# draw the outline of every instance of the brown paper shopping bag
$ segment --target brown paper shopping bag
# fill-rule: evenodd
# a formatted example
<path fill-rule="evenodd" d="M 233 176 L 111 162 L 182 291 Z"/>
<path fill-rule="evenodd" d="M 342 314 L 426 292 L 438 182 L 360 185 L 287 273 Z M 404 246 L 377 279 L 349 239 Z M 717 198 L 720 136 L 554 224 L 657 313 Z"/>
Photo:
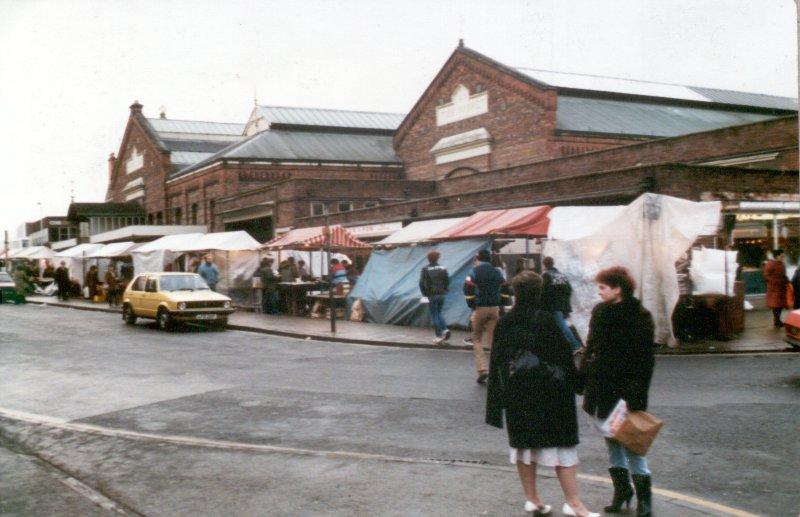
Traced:
<path fill-rule="evenodd" d="M 614 439 L 631 451 L 641 456 L 646 454 L 656 436 L 663 425 L 663 421 L 652 415 L 643 411 L 629 412 L 622 424 L 614 431 Z"/>

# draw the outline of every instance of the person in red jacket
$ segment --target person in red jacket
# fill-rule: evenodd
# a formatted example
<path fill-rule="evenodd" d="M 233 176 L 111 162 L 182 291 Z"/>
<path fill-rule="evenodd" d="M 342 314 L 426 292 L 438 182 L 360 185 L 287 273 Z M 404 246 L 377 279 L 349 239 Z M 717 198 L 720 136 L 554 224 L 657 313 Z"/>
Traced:
<path fill-rule="evenodd" d="M 766 305 L 772 310 L 774 326 L 779 327 L 783 326 L 781 319 L 781 311 L 786 307 L 787 287 L 789 281 L 786 274 L 786 269 L 783 261 L 784 253 L 782 249 L 775 249 L 772 253 L 774 258 L 766 262 L 763 269 L 763 274 L 766 285 Z"/>

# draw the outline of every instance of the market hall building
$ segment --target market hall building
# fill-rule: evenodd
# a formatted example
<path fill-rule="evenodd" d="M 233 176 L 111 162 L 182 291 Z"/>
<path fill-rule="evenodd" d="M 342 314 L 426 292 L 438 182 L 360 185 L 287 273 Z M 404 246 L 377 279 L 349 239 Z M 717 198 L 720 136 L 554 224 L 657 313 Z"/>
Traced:
<path fill-rule="evenodd" d="M 256 105 L 245 124 L 228 124 L 143 117 L 141 104 L 134 103 L 117 157 L 110 157 L 107 201 L 139 201 L 152 224 L 202 224 L 210 231 L 245 229 L 262 242 L 291 228 L 321 225 L 327 220 L 354 228 L 356 234 L 388 232 L 413 220 L 462 215 L 481 209 L 544 204 L 566 205 L 627 203 L 646 190 L 697 200 L 721 200 L 728 215 L 724 229 L 735 238 L 738 218 L 740 235 L 758 235 L 767 246 L 798 231 L 787 232 L 797 208 L 797 104 L 795 99 L 721 90 L 509 67 L 460 44 L 407 115 Z"/>

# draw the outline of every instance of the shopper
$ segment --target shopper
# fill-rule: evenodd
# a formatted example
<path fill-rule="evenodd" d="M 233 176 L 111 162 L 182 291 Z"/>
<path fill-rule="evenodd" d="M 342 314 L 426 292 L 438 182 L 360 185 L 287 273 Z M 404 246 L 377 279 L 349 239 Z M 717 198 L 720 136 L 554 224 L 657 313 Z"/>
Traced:
<path fill-rule="evenodd" d="M 515 275 L 512 281 L 515 298 L 515 305 L 500 321 L 495 329 L 487 394 L 486 423 L 502 429 L 504 415 L 509 439 L 511 463 L 516 465 L 526 500 L 525 511 L 541 515 L 551 514 L 551 507 L 540 500 L 536 485 L 537 464 L 554 467 L 566 500 L 562 510 L 565 515 L 573 515 L 599 517 L 596 513 L 589 512 L 580 500 L 577 485 L 577 470 L 578 458 L 576 446 L 579 442 L 575 397 L 578 381 L 570 347 L 550 310 L 541 310 L 542 278 L 531 270 Z"/>
<path fill-rule="evenodd" d="M 119 293 L 120 287 L 116 272 L 116 265 L 113 261 L 107 269 L 104 277 L 105 285 L 106 283 L 107 301 L 109 307 L 115 307 L 119 305 Z"/>
<path fill-rule="evenodd" d="M 94 299 L 98 292 L 99 279 L 99 275 L 97 266 L 91 265 L 89 269 L 85 276 L 84 289 L 88 288 L 88 299 Z"/>
<path fill-rule="evenodd" d="M 197 272 L 207 283 L 212 291 L 215 291 L 219 280 L 219 272 L 215 264 L 214 264 L 212 255 L 210 253 L 205 255 L 203 263 L 198 267 Z"/>
<path fill-rule="evenodd" d="M 499 317 L 499 309 L 501 302 L 501 286 L 504 280 L 502 275 L 497 268 L 491 265 L 491 255 L 489 250 L 483 249 L 478 252 L 476 256 L 478 263 L 473 269 L 467 281 L 473 283 L 475 292 L 474 303 L 475 308 L 471 316 L 472 332 L 472 343 L 478 383 L 485 384 L 488 377 L 488 363 L 483 349 L 484 345 L 491 350 L 494 329 Z"/>
<path fill-rule="evenodd" d="M 261 280 L 262 290 L 262 312 L 266 314 L 278 314 L 277 299 L 277 285 L 280 279 L 273 268 L 274 259 L 270 257 L 264 257 L 261 261 L 258 273 Z"/>
<path fill-rule="evenodd" d="M 449 275 L 447 269 L 438 264 L 440 253 L 436 250 L 427 253 L 428 265 L 422 268 L 420 273 L 419 286 L 422 296 L 427 298 L 431 319 L 434 327 L 435 337 L 433 341 L 437 346 L 446 343 L 449 339 L 451 334 L 442 315 L 442 311 L 444 306 L 444 299 L 449 287 Z"/>
<path fill-rule="evenodd" d="M 68 269 L 65 261 L 61 261 L 59 267 L 56 269 L 54 278 L 58 289 L 58 296 L 60 300 L 65 301 L 69 300 L 71 283 Z"/>
<path fill-rule="evenodd" d="M 581 373 L 585 383 L 583 409 L 599 423 L 606 419 L 620 399 L 625 400 L 629 411 L 643 411 L 647 409 L 649 387 L 654 367 L 654 323 L 651 315 L 633 295 L 635 283 L 626 268 L 612 267 L 599 272 L 596 278 L 601 302 L 593 309 L 589 327 L 589 336 L 581 367 Z M 611 514 L 619 511 L 624 503 L 629 505 L 634 492 L 629 482 L 632 477 L 637 499 L 637 516 L 651 516 L 651 475 L 646 458 L 631 451 L 615 440 L 606 438 L 610 464 L 609 471 L 613 482 L 614 492 L 612 503 L 604 509 Z"/>
<path fill-rule="evenodd" d="M 782 310 L 786 307 L 787 287 L 789 281 L 786 274 L 786 268 L 783 261 L 784 257 L 784 253 L 782 249 L 776 249 L 772 251 L 773 259 L 766 262 L 763 269 L 763 274 L 766 284 L 766 305 L 773 311 L 773 322 L 775 327 L 782 327 L 781 314 Z"/>
<path fill-rule="evenodd" d="M 574 354 L 581 349 L 581 344 L 568 324 L 567 319 L 572 311 L 570 299 L 572 291 L 571 285 L 566 275 L 560 272 L 554 265 L 554 259 L 548 256 L 543 259 L 542 263 L 544 270 L 542 275 L 543 281 L 543 293 L 542 297 L 544 308 L 552 313 L 570 345 Z"/>

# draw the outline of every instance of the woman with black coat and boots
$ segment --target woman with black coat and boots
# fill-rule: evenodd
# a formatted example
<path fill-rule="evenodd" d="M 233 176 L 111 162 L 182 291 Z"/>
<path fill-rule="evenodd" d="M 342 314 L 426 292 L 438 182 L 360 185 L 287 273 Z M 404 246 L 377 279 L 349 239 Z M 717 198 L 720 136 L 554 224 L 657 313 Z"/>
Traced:
<path fill-rule="evenodd" d="M 553 510 L 538 497 L 536 486 L 536 464 L 554 467 L 566 499 L 562 510 L 565 515 L 599 517 L 596 513 L 589 512 L 580 500 L 576 482 L 578 460 L 576 446 L 579 441 L 575 397 L 578 380 L 569 344 L 551 313 L 540 309 L 542 278 L 532 271 L 525 271 L 514 277 L 511 282 L 516 301 L 514 307 L 501 318 L 494 331 L 494 341 L 490 361 L 486 414 L 486 423 L 502 429 L 504 410 L 510 446 L 510 462 L 516 465 L 526 498 L 525 511 L 538 515 L 547 515 Z"/>
<path fill-rule="evenodd" d="M 622 267 L 613 267 L 601 271 L 596 278 L 601 302 L 593 310 L 590 322 L 587 346 L 581 366 L 581 374 L 585 384 L 583 409 L 600 422 L 607 418 L 620 399 L 626 401 L 629 411 L 643 411 L 647 409 L 649 387 L 654 367 L 654 323 L 651 315 L 633 295 L 635 284 L 628 271 Z M 606 438 L 611 466 L 609 470 L 614 486 L 614 495 L 612 503 L 604 509 L 609 513 L 619 512 L 624 502 L 629 506 L 634 493 L 630 481 L 632 477 L 637 499 L 637 516 L 651 516 L 651 474 L 645 457 L 637 455 L 613 439 Z"/>

